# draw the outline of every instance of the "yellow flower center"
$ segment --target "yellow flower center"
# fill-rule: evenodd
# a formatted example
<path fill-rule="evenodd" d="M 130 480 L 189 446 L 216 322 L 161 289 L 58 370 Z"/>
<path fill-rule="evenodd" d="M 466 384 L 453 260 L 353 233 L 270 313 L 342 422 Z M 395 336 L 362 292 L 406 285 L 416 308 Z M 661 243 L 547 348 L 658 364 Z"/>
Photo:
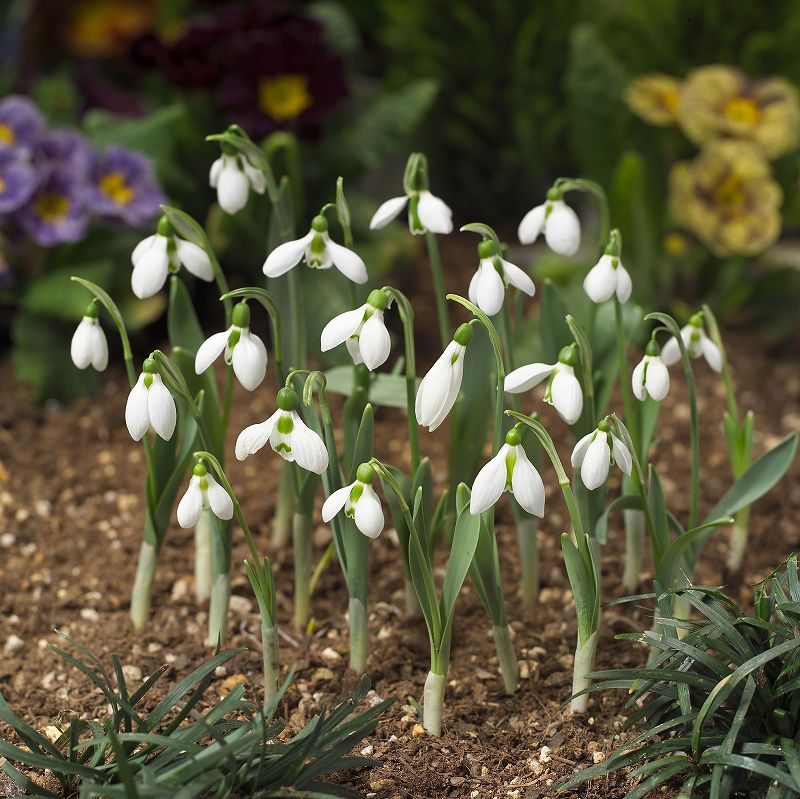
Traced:
<path fill-rule="evenodd" d="M 758 122 L 760 115 L 759 107 L 753 100 L 741 97 L 731 99 L 727 102 L 724 108 L 724 115 L 731 121 L 738 124 L 747 125 L 753 125 Z"/>
<path fill-rule="evenodd" d="M 676 232 L 672 232 L 665 236 L 662 243 L 663 248 L 666 253 L 673 256 L 682 255 L 688 251 L 688 243 L 686 238 L 683 234 Z"/>
<path fill-rule="evenodd" d="M 259 106 L 262 111 L 274 119 L 279 120 L 295 118 L 312 105 L 313 101 L 308 89 L 308 81 L 306 75 L 290 74 L 262 79 L 259 84 Z"/>
<path fill-rule="evenodd" d="M 61 221 L 67 216 L 70 206 L 70 200 L 65 196 L 55 191 L 46 191 L 39 194 L 34 203 L 34 207 L 37 213 L 42 220 L 48 223 L 55 223 Z"/>
<path fill-rule="evenodd" d="M 124 176 L 118 172 L 112 172 L 102 177 L 99 183 L 100 190 L 113 201 L 121 205 L 126 205 L 130 203 L 135 195 L 135 191 L 131 187 L 126 184 Z"/>
<path fill-rule="evenodd" d="M 0 143 L 8 145 L 15 145 L 16 138 L 13 129 L 8 125 L 4 123 L 0 123 Z"/>
<path fill-rule="evenodd" d="M 738 176 L 731 174 L 722 180 L 714 190 L 713 194 L 716 204 L 728 210 L 735 210 L 740 208 L 744 205 L 746 198 L 742 188 L 741 182 Z"/>
<path fill-rule="evenodd" d="M 675 89 L 663 89 L 659 95 L 659 99 L 662 106 L 671 113 L 676 112 L 679 104 L 679 92 Z"/>
<path fill-rule="evenodd" d="M 4 194 L 6 187 L 6 182 L 1 176 L 0 178 L 0 194 Z"/>

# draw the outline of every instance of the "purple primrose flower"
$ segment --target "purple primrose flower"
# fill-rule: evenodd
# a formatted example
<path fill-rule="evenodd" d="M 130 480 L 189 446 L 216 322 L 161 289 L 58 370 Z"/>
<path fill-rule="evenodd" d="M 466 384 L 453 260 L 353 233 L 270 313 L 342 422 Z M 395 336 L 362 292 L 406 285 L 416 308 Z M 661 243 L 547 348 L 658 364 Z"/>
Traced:
<path fill-rule="evenodd" d="M 81 134 L 74 130 L 66 128 L 55 128 L 45 132 L 39 141 L 37 156 L 51 166 L 67 167 L 78 178 L 84 181 L 88 181 L 89 171 L 92 160 L 93 148 Z"/>
<path fill-rule="evenodd" d="M 38 180 L 38 175 L 33 165 L 17 151 L 6 149 L 0 149 L 0 215 L 5 215 L 22 207 L 31 197 L 36 187 Z"/>
<path fill-rule="evenodd" d="M 12 149 L 32 150 L 45 128 L 44 118 L 34 103 L 27 98 L 19 95 L 10 95 L 0 100 L 0 151 Z"/>

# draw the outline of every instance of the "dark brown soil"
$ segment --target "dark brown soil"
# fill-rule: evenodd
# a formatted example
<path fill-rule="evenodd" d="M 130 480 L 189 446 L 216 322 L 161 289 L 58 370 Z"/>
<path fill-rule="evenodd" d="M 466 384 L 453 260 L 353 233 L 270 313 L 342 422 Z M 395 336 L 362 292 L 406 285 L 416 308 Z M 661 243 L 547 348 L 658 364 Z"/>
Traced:
<path fill-rule="evenodd" d="M 13 635 L 22 640 L 0 659 L 0 691 L 15 710 L 40 731 L 79 713 L 95 718 L 106 712 L 102 696 L 46 648 L 58 640 L 54 627 L 89 646 L 97 655 L 119 652 L 132 677 L 170 662 L 175 678 L 187 674 L 210 653 L 203 644 L 206 613 L 195 604 L 192 592 L 192 533 L 173 527 L 163 550 L 156 584 L 152 624 L 135 634 L 128 623 L 128 601 L 141 534 L 144 469 L 141 447 L 130 440 L 122 418 L 128 388 L 122 372 L 111 370 L 99 396 L 68 407 L 36 407 L 28 390 L 13 383 L 8 363 L 0 369 L 0 535 L 0 647 Z M 515 594 L 518 576 L 514 535 L 504 501 L 500 503 L 498 533 L 510 620 L 524 679 L 515 696 L 503 696 L 488 622 L 473 588 L 467 583 L 458 604 L 442 738 L 423 736 L 408 697 L 420 698 L 429 663 L 424 623 L 409 623 L 403 616 L 403 589 L 399 553 L 387 531 L 371 546 L 370 625 L 373 646 L 367 667 L 378 697 L 400 697 L 381 722 L 374 738 L 363 743 L 383 764 L 344 780 L 370 797 L 450 797 L 531 799 L 543 795 L 552 781 L 608 756 L 624 739 L 622 694 L 594 696 L 587 715 L 571 719 L 560 706 L 569 697 L 575 633 L 574 611 L 558 543 L 568 519 L 549 466 L 542 469 L 548 491 L 547 514 L 539 529 L 543 584 L 538 611 L 526 618 Z M 347 672 L 346 593 L 335 561 L 325 571 L 313 603 L 314 631 L 307 639 L 291 630 L 291 553 L 272 549 L 269 534 L 279 460 L 267 450 L 241 464 L 230 457 L 231 478 L 261 548 L 274 557 L 280 620 L 292 640 L 283 642 L 281 660 L 284 670 L 296 665 L 298 675 L 283 710 L 292 728 L 298 728 L 324 703 L 332 701 L 354 684 L 355 676 Z M 795 362 L 766 358 L 746 335 L 730 337 L 729 348 L 743 407 L 755 409 L 757 455 L 800 426 L 800 375 Z M 782 484 L 754 507 L 752 539 L 739 594 L 749 603 L 748 585 L 762 578 L 799 545 L 800 529 L 793 521 L 800 508 L 797 465 Z M 688 508 L 688 408 L 683 380 L 676 369 L 673 390 L 664 404 L 656 457 L 671 508 L 684 518 Z M 703 505 L 707 510 L 730 483 L 721 427 L 724 399 L 718 377 L 697 363 L 702 430 Z M 232 586 L 236 599 L 228 644 L 251 648 L 214 681 L 220 692 L 238 672 L 259 683 L 258 619 L 244 572 L 236 567 Z M 648 627 L 647 612 L 629 605 L 604 609 L 598 668 L 640 664 L 645 653 L 613 635 Z M 376 454 L 390 462 L 401 462 L 405 448 L 404 422 L 396 412 L 380 411 L 376 433 Z M 619 596 L 622 565 L 621 518 L 612 516 L 609 542 L 602 555 L 604 599 Z M 236 390 L 232 432 L 271 413 L 274 393 L 264 386 L 253 394 Z M 699 577 L 708 584 L 722 583 L 727 537 L 723 530 L 710 543 Z M 620 777 L 583 787 L 575 796 L 621 797 L 631 787 Z M 538 408 L 568 457 L 565 427 L 535 395 L 524 399 L 525 408 Z M 445 433 L 422 436 L 423 446 L 439 464 Z M 326 547 L 330 532 L 320 521 L 314 533 L 318 554 Z M 246 553 L 237 534 L 233 563 L 241 563 Z"/>

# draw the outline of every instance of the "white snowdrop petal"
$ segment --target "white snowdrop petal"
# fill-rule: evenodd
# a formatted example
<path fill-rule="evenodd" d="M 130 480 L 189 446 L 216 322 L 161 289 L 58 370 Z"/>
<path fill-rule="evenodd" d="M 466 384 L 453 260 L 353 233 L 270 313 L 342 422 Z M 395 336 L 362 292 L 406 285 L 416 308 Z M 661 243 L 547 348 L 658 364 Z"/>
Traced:
<path fill-rule="evenodd" d="M 222 353 L 226 347 L 230 333 L 230 330 L 214 334 L 203 342 L 197 352 L 195 359 L 195 372 L 199 375 L 206 371 L 211 365 Z"/>
<path fill-rule="evenodd" d="M 645 357 L 635 366 L 633 372 L 632 372 L 631 383 L 633 393 L 637 400 L 643 401 L 646 397 L 645 390 L 645 367 L 647 363 L 647 358 Z M 652 361 L 649 362 L 652 366 Z"/>
<path fill-rule="evenodd" d="M 671 337 L 664 345 L 661 351 L 661 360 L 668 366 L 672 365 L 678 362 L 681 357 L 679 345 L 675 337 Z"/>
<path fill-rule="evenodd" d="M 212 163 L 209 172 L 209 184 L 211 188 L 217 188 L 219 177 L 224 167 L 225 161 L 223 156 L 221 156 Z"/>
<path fill-rule="evenodd" d="M 137 260 L 134 266 L 131 277 L 131 284 L 133 292 L 140 300 L 153 296 L 162 288 L 167 278 L 169 265 L 168 246 L 168 239 L 163 236 L 155 236 L 156 240 L 151 245 Z"/>
<path fill-rule="evenodd" d="M 545 497 L 544 485 L 540 475 L 528 458 L 522 446 L 517 446 L 517 459 L 512 474 L 512 491 L 516 500 L 523 509 L 541 519 L 544 515 Z"/>
<path fill-rule="evenodd" d="M 535 285 L 529 275 L 523 270 L 517 266 L 503 259 L 502 264 L 505 275 L 509 283 L 519 290 L 530 296 L 534 296 L 535 292 Z"/>
<path fill-rule="evenodd" d="M 207 474 L 206 478 L 208 485 L 207 492 L 208 504 L 215 515 L 222 520 L 228 520 L 232 518 L 234 510 L 232 499 L 228 493 L 215 479 L 211 474 Z"/>
<path fill-rule="evenodd" d="M 460 391 L 463 375 L 463 357 L 460 356 L 453 365 L 450 373 L 448 389 L 443 403 L 439 411 L 434 418 L 429 427 L 429 431 L 432 432 L 440 426 L 449 413 L 456 401 Z"/>
<path fill-rule="evenodd" d="M 71 341 L 70 352 L 71 358 L 75 366 L 79 369 L 85 369 L 92 363 L 92 344 L 91 329 L 94 325 L 94 321 L 84 316 L 79 323 L 74 333 Z"/>
<path fill-rule="evenodd" d="M 243 158 L 243 163 L 244 171 L 253 190 L 259 194 L 264 194 L 266 187 L 266 177 L 260 168 L 256 167 L 250 162 L 248 158 Z"/>
<path fill-rule="evenodd" d="M 327 352 L 344 342 L 356 333 L 363 320 L 366 304 L 357 308 L 338 315 L 331 319 L 322 330 L 320 340 L 322 352 Z"/>
<path fill-rule="evenodd" d="M 232 158 L 225 164 L 218 177 L 217 184 L 217 197 L 219 206 L 229 215 L 234 215 L 247 205 L 250 184 L 246 176 Z"/>
<path fill-rule="evenodd" d="M 132 252 L 131 257 L 131 263 L 135 266 L 137 262 L 150 248 L 156 241 L 158 237 L 156 233 L 145 238 L 138 243 Z"/>
<path fill-rule="evenodd" d="M 232 353 L 232 367 L 239 382 L 246 390 L 251 391 L 258 387 L 266 375 L 267 361 L 266 349 L 260 340 L 250 334 L 249 330 L 243 329 L 239 340 L 234 347 Z"/>
<path fill-rule="evenodd" d="M 661 358 L 656 357 L 652 357 L 649 361 L 647 368 L 646 379 L 646 386 L 647 392 L 653 400 L 662 401 L 669 392 L 670 384 L 669 372 Z"/>
<path fill-rule="evenodd" d="M 147 407 L 150 423 L 156 434 L 166 441 L 171 439 L 175 429 L 177 418 L 176 406 L 173 397 L 164 384 L 160 375 L 154 374 L 150 388 L 147 391 Z"/>
<path fill-rule="evenodd" d="M 556 200 L 551 203 L 551 210 L 546 220 L 544 230 L 546 242 L 553 251 L 564 256 L 571 256 L 576 253 L 580 245 L 580 222 L 576 213 L 562 200 Z"/>
<path fill-rule="evenodd" d="M 336 490 L 326 498 L 322 508 L 322 518 L 324 522 L 328 523 L 345 505 L 354 484 L 352 484 Z"/>
<path fill-rule="evenodd" d="M 125 415 L 126 426 L 133 440 L 138 441 L 142 439 L 150 427 L 148 404 L 148 391 L 144 384 L 144 375 L 140 374 L 139 378 L 129 394 L 126 402 Z"/>
<path fill-rule="evenodd" d="M 474 305 L 478 305 L 478 290 L 479 278 L 481 271 L 480 266 L 475 272 L 470 280 L 468 288 L 468 298 Z"/>
<path fill-rule="evenodd" d="M 364 364 L 371 371 L 381 366 L 389 357 L 391 346 L 390 334 L 385 325 L 383 311 L 376 310 L 364 324 L 361 330 L 359 338 L 359 348 Z"/>
<path fill-rule="evenodd" d="M 376 211 L 371 220 L 369 226 L 371 230 L 382 228 L 397 217 L 401 213 L 408 201 L 408 197 L 404 195 L 400 197 L 391 198 L 382 203 Z"/>
<path fill-rule="evenodd" d="M 417 208 L 417 213 L 421 223 L 427 230 L 437 234 L 450 234 L 453 228 L 452 219 L 452 212 L 445 202 L 428 191 L 422 191 L 419 195 L 419 200 Z"/>
<path fill-rule="evenodd" d="M 691 358 L 697 358 L 701 356 L 702 352 L 700 341 L 700 333 L 693 325 L 686 325 L 681 330 L 681 336 L 688 354 Z"/>
<path fill-rule="evenodd" d="M 517 368 L 505 376 L 504 391 L 508 393 L 521 393 L 526 392 L 540 383 L 551 374 L 556 367 L 555 364 L 534 363 Z"/>
<path fill-rule="evenodd" d="M 177 508 L 177 517 L 179 525 L 185 529 L 193 528 L 197 523 L 201 515 L 203 502 L 202 492 L 199 486 L 199 482 L 197 477 L 193 476 L 190 481 L 188 489 L 180 501 Z"/>
<path fill-rule="evenodd" d="M 355 504 L 354 518 L 356 526 L 362 534 L 372 539 L 377 538 L 383 529 L 384 525 L 384 517 L 380 501 L 371 485 L 365 485 L 361 495 Z"/>
<path fill-rule="evenodd" d="M 571 455 L 571 465 L 575 468 L 579 468 L 583 462 L 588 448 L 594 436 L 595 430 L 583 436 L 576 444 Z"/>
<path fill-rule="evenodd" d="M 473 483 L 470 499 L 470 513 L 474 516 L 485 511 L 496 503 L 500 498 L 506 486 L 506 464 L 505 460 L 509 449 L 508 445 L 504 444 L 495 456 L 486 463 L 480 470 Z"/>
<path fill-rule="evenodd" d="M 346 347 L 354 364 L 357 365 L 364 363 L 360 347 L 360 342 L 358 338 L 348 338 L 345 342 Z"/>
<path fill-rule="evenodd" d="M 534 242 L 541 233 L 544 226 L 545 218 L 546 204 L 541 204 L 528 211 L 520 222 L 518 229 L 518 238 L 521 244 L 530 244 Z"/>
<path fill-rule="evenodd" d="M 282 411 L 278 410 L 264 422 L 251 425 L 241 431 L 237 439 L 235 447 L 235 453 L 238 460 L 244 460 L 246 457 L 259 451 L 269 440 L 281 412 Z"/>
<path fill-rule="evenodd" d="M 594 439 L 587 448 L 581 467 L 581 479 L 588 490 L 594 490 L 606 481 L 610 466 L 610 452 L 607 440 L 607 433 L 597 432 Z"/>
<path fill-rule="evenodd" d="M 612 446 L 612 450 L 614 461 L 625 475 L 630 475 L 632 470 L 632 458 L 630 452 L 625 444 L 613 434 L 609 434 L 611 438 Z"/>
<path fill-rule="evenodd" d="M 108 345 L 105 333 L 101 325 L 97 321 L 92 327 L 90 336 L 91 358 L 92 366 L 98 371 L 104 371 L 108 364 Z"/>
<path fill-rule="evenodd" d="M 580 383 L 571 368 L 563 365 L 558 369 L 551 386 L 552 404 L 567 424 L 574 424 L 580 417 L 583 407 L 583 396 Z"/>
<path fill-rule="evenodd" d="M 617 270 L 612 266 L 612 257 L 604 254 L 586 276 L 583 283 L 584 290 L 588 297 L 595 303 L 604 303 L 612 297 L 617 287 Z"/>
<path fill-rule="evenodd" d="M 361 284 L 366 283 L 368 279 L 367 270 L 363 260 L 353 251 L 327 238 L 326 241 L 327 248 L 334 266 L 343 274 L 355 283 Z"/>
<path fill-rule="evenodd" d="M 476 285 L 477 306 L 488 316 L 493 316 L 499 312 L 502 307 L 505 296 L 505 285 L 489 259 L 484 259 L 479 267 Z"/>
<path fill-rule="evenodd" d="M 208 255 L 203 248 L 192 242 L 178 238 L 175 239 L 177 257 L 180 262 L 190 273 L 207 282 L 213 282 L 214 276 L 212 265 Z"/>
<path fill-rule="evenodd" d="M 420 425 L 427 426 L 431 424 L 440 410 L 447 397 L 450 384 L 451 361 L 456 352 L 457 342 L 451 341 L 421 381 L 417 391 L 415 407 L 417 419 Z"/>
<path fill-rule="evenodd" d="M 617 285 L 616 290 L 617 298 L 620 303 L 626 303 L 632 294 L 632 283 L 629 272 L 625 268 L 620 261 L 617 268 Z"/>
<path fill-rule="evenodd" d="M 263 273 L 268 277 L 277 277 L 284 274 L 297 265 L 304 255 L 306 249 L 315 235 L 313 230 L 300 239 L 283 243 L 274 249 L 268 256 L 262 268 Z"/>
<path fill-rule="evenodd" d="M 297 413 L 293 411 L 292 416 L 294 425 L 291 435 L 291 447 L 295 462 L 302 468 L 320 475 L 327 469 L 329 460 L 328 452 L 320 436 L 314 431 L 308 428 Z"/>
<path fill-rule="evenodd" d="M 719 373 L 722 369 L 722 358 L 720 350 L 714 341 L 703 332 L 701 332 L 700 341 L 700 345 L 701 351 L 705 359 L 712 370 Z"/>

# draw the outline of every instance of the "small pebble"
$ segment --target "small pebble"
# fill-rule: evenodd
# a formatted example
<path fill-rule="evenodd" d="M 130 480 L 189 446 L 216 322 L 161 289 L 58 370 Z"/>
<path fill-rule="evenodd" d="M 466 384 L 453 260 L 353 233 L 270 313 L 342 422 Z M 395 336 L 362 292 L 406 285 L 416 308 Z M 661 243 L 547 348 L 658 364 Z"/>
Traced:
<path fill-rule="evenodd" d="M 605 753 L 601 751 L 595 751 L 592 755 L 594 764 L 602 763 L 605 759 Z"/>
<path fill-rule="evenodd" d="M 366 745 L 360 752 L 361 755 L 365 757 L 372 757 L 374 753 L 374 745 Z"/>
<path fill-rule="evenodd" d="M 547 763 L 551 761 L 550 753 L 552 750 L 546 745 L 541 747 L 539 758 L 540 763 Z"/>
<path fill-rule="evenodd" d="M 320 667 L 313 672 L 312 677 L 312 683 L 330 682 L 335 679 L 335 675 L 333 671 L 326 667 Z"/>
<path fill-rule="evenodd" d="M 321 651 L 321 655 L 320 655 L 323 661 L 329 664 L 335 664 L 341 661 L 342 657 L 336 650 L 331 647 L 327 647 Z"/>
<path fill-rule="evenodd" d="M 246 616 L 251 613 L 253 605 L 251 601 L 245 597 L 234 594 L 230 596 L 229 604 L 230 609 L 234 615 L 241 616 Z"/>
<path fill-rule="evenodd" d="M 426 732 L 422 724 L 417 723 L 413 728 L 411 733 L 412 737 L 417 738 L 425 736 Z"/>
<path fill-rule="evenodd" d="M 16 536 L 12 533 L 3 533 L 0 537 L 0 547 L 5 548 L 10 548 L 15 544 L 16 540 Z"/>
<path fill-rule="evenodd" d="M 80 617 L 85 620 L 92 622 L 96 622 L 99 620 L 100 616 L 96 609 L 87 607 L 80 610 Z"/>
<path fill-rule="evenodd" d="M 3 651 L 6 656 L 12 656 L 20 652 L 24 645 L 23 639 L 13 633 L 7 639 Z"/>
<path fill-rule="evenodd" d="M 136 666 L 127 664 L 122 666 L 122 671 L 126 681 L 129 683 L 141 682 L 143 677 L 142 670 Z"/>

